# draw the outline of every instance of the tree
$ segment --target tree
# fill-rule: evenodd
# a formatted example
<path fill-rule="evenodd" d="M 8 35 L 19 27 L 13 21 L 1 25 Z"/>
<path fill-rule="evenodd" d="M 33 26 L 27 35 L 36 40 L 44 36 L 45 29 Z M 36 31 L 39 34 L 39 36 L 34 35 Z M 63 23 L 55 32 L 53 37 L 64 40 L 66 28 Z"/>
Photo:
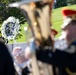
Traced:
<path fill-rule="evenodd" d="M 67 4 L 70 5 L 76 4 L 76 0 L 67 0 Z"/>
<path fill-rule="evenodd" d="M 62 0 L 64 1 L 60 0 L 56 0 L 55 6 L 56 8 L 65 6 L 70 5 L 76 4 L 76 0 Z"/>
<path fill-rule="evenodd" d="M 65 0 L 61 1 L 63 0 L 56 0 L 55 8 L 56 6 L 56 8 L 64 6 L 67 6 L 67 1 Z"/>
<path fill-rule="evenodd" d="M 20 1 L 18 0 L 3 0 L 5 1 L 1 0 L 0 7 L 0 23 L 1 23 L 5 20 L 10 16 L 13 16 L 17 18 L 22 22 L 20 23 L 24 23 L 26 20 L 21 11 L 19 10 L 21 9 L 13 8 L 8 7 L 8 4 L 16 1 Z"/>

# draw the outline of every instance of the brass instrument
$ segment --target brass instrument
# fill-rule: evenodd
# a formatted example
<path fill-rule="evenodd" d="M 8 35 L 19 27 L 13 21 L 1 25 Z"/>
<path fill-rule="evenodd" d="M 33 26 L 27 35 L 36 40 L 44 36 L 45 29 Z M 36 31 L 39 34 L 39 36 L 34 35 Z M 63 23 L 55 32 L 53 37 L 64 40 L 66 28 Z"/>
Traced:
<path fill-rule="evenodd" d="M 53 47 L 53 43 L 52 39 L 50 35 L 51 29 L 50 28 L 52 24 L 51 23 L 51 15 L 52 7 L 54 0 L 24 0 L 26 1 L 23 0 L 23 1 L 15 3 L 13 3 L 9 4 L 9 7 L 16 7 L 20 9 L 23 13 L 25 17 L 26 17 L 30 28 L 31 28 L 32 34 L 34 38 L 34 39 L 38 39 L 40 42 L 40 46 L 44 48 L 49 47 L 47 48 Z M 34 51 L 32 58 L 32 62 L 31 65 L 32 63 L 33 75 L 40 75 L 39 69 L 38 66 L 36 56 Z M 47 73 L 47 75 L 52 75 L 49 73 L 51 72 Z M 44 65 L 47 66 L 49 65 Z"/>

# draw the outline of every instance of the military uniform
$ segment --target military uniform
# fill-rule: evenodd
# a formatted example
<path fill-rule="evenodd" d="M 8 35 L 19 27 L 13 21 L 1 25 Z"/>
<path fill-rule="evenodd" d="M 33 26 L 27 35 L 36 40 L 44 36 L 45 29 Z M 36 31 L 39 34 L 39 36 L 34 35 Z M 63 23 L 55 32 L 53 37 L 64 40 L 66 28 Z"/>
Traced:
<path fill-rule="evenodd" d="M 37 54 L 36 52 L 37 58 L 37 59 L 43 61 L 41 62 L 45 62 L 54 65 L 52 66 L 57 66 L 59 70 L 58 75 L 76 75 L 76 40 L 72 41 L 74 42 L 71 42 L 67 48 L 63 50 L 57 49 L 53 50 L 55 51 L 53 52 L 54 51 L 48 48 L 46 50 L 40 47 L 39 48 L 38 50 L 37 48 Z M 72 21 L 76 21 L 76 17 L 75 14 L 76 16 L 76 11 L 74 10 L 68 9 L 64 9 L 63 8 L 62 13 L 64 17 L 64 22 L 62 26 L 62 28 L 63 28 L 68 25 L 70 25 L 68 24 Z"/>
<path fill-rule="evenodd" d="M 74 75 L 72 74 L 68 74 L 71 73 L 75 73 L 75 75 L 76 75 L 76 48 L 76 41 L 74 42 L 66 49 L 70 50 L 71 49 L 72 51 L 72 48 L 73 45 L 75 48 L 74 47 L 73 50 L 74 48 L 75 50 L 74 49 L 73 51 L 73 53 L 69 53 L 65 51 L 67 50 L 62 51 L 62 50 L 55 49 L 57 50 L 54 52 L 52 52 L 52 51 L 48 49 L 44 51 L 44 49 L 40 48 L 38 52 L 37 50 L 37 59 L 43 61 L 41 62 L 46 62 L 46 63 L 54 65 L 52 66 L 57 66 L 59 69 L 59 75 Z"/>

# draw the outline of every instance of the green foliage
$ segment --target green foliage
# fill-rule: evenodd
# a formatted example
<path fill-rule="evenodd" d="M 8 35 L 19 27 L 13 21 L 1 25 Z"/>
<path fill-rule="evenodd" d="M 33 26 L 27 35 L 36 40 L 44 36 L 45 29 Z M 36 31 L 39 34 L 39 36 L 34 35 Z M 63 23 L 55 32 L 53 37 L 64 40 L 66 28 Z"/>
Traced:
<path fill-rule="evenodd" d="M 10 10 L 8 12 L 9 16 L 13 16 L 19 19 L 20 20 L 20 24 L 23 24 L 26 20 L 23 14 L 20 9 L 16 8 L 9 8 Z"/>
<path fill-rule="evenodd" d="M 65 0 L 61 1 L 63 0 L 56 0 L 55 8 L 56 6 L 56 8 L 64 6 L 67 6 L 67 1 Z"/>
<path fill-rule="evenodd" d="M 23 15 L 23 14 L 20 9 L 16 8 L 12 8 L 8 7 L 8 3 L 9 5 L 10 3 L 20 1 L 18 0 L 1 0 L 0 7 L 0 23 L 1 23 L 8 18 L 8 17 L 13 16 L 17 18 L 22 22 L 20 23 L 24 23 L 26 20 L 24 16 Z"/>
<path fill-rule="evenodd" d="M 67 0 L 67 4 L 72 5 L 76 3 L 76 0 Z"/>
<path fill-rule="evenodd" d="M 60 0 L 56 0 L 55 7 L 56 8 L 63 7 L 64 6 L 76 4 L 76 0 L 62 0 L 64 1 Z"/>

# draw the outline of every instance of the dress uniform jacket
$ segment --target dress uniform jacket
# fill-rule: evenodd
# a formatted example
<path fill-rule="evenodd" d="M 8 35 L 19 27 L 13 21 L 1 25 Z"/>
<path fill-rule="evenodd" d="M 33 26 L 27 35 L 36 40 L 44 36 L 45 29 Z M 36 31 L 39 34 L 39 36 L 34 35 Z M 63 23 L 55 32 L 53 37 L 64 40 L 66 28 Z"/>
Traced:
<path fill-rule="evenodd" d="M 4 44 L 0 42 L 0 75 L 15 75 L 15 69 L 14 69 L 12 57 L 10 55 L 7 48 Z"/>
<path fill-rule="evenodd" d="M 44 62 L 54 65 L 52 66 L 57 66 L 59 69 L 58 75 L 76 75 L 76 41 L 72 43 L 71 43 L 69 47 L 65 50 L 61 51 L 63 50 L 56 49 L 54 53 L 53 51 L 48 49 L 44 50 L 43 49 L 39 47 L 39 49 L 37 51 L 37 59 L 43 62 Z"/>

